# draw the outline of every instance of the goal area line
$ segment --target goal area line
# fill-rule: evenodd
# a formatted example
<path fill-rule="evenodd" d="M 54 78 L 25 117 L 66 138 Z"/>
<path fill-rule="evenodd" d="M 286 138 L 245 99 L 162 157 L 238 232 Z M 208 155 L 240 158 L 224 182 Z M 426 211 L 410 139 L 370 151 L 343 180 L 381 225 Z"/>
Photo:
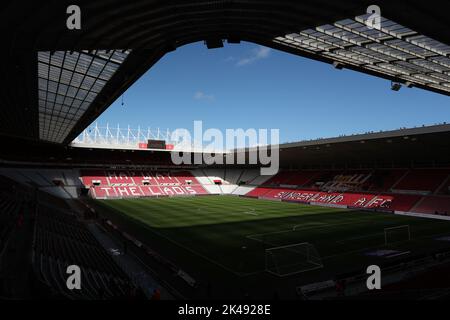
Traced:
<path fill-rule="evenodd" d="M 308 242 L 302 242 L 300 243 L 294 243 L 265 249 L 265 257 L 266 271 L 280 277 L 284 277 L 295 274 L 310 271 L 317 269 L 323 268 L 323 264 L 319 254 L 314 245 Z"/>

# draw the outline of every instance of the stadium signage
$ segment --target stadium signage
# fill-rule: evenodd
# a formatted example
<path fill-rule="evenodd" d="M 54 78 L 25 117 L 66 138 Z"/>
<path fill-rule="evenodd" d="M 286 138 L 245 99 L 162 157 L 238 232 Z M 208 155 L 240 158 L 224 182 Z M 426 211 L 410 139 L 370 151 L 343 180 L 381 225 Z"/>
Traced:
<path fill-rule="evenodd" d="M 156 196 L 167 196 L 194 195 L 198 194 L 195 188 L 190 186 L 186 186 L 181 186 L 104 186 L 100 187 L 92 188 L 92 195 L 96 198 L 107 198 L 116 197 L 120 198 L 125 197 L 133 197 Z"/>
<path fill-rule="evenodd" d="M 277 191 L 273 194 L 269 193 L 264 197 L 272 197 L 277 199 L 302 202 L 326 204 L 332 204 L 349 206 L 361 208 L 384 208 L 388 209 L 390 207 L 394 197 L 390 195 L 381 195 L 379 196 L 371 194 L 331 193 L 318 191 L 286 190 Z"/>

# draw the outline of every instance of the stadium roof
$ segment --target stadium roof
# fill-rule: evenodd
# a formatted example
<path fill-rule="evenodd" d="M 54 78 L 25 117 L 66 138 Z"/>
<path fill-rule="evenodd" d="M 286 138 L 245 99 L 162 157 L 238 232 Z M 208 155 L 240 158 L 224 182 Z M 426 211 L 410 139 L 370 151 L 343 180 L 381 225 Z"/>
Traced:
<path fill-rule="evenodd" d="M 382 16 L 380 28 L 371 29 L 365 23 L 368 17 L 366 10 L 372 1 L 342 0 L 338 2 L 330 0 L 300 1 L 275 0 L 223 1 L 167 1 L 161 2 L 149 0 L 45 1 L 17 0 L 6 3 L 0 15 L 3 49 L 1 53 L 3 85 L 0 92 L 3 104 L 0 114 L 0 134 L 40 141 L 68 144 L 135 81 L 166 53 L 191 42 L 205 41 L 208 47 L 221 46 L 223 40 L 230 42 L 248 41 L 328 63 L 450 96 L 450 37 L 448 21 L 448 11 L 442 4 L 431 1 L 377 1 Z M 81 30 L 69 30 L 66 26 L 66 7 L 77 3 L 82 11 Z"/>
<path fill-rule="evenodd" d="M 57 51 L 52 54 L 48 51 L 38 51 L 38 59 L 39 133 L 39 138 L 43 140 L 62 143 L 92 103 L 126 58 L 129 52 L 116 50 L 107 51 L 103 50 L 96 50 L 92 52 L 87 51 L 75 52 Z"/>
<path fill-rule="evenodd" d="M 362 134 L 289 143 L 280 145 L 280 163 L 285 167 L 300 168 L 304 166 L 331 166 L 336 165 L 354 167 L 360 165 L 371 167 L 388 167 L 392 165 L 405 167 L 421 165 L 432 166 L 450 166 L 450 124 L 438 125 L 378 132 L 373 132 Z"/>
<path fill-rule="evenodd" d="M 280 166 L 286 168 L 369 168 L 380 167 L 384 168 L 395 167 L 450 167 L 450 124 L 431 126 L 380 132 L 288 143 L 280 145 Z M 127 166 L 135 167 L 140 166 L 154 166 L 173 167 L 170 151 L 128 150 L 89 148 L 81 148 L 56 144 L 45 144 L 35 141 L 22 141 L 12 138 L 6 139 L 0 135 L 0 149 L 10 151 L 0 156 L 0 163 L 14 165 L 22 165 L 26 164 L 50 166 L 101 166 L 109 165 L 114 167 Z"/>

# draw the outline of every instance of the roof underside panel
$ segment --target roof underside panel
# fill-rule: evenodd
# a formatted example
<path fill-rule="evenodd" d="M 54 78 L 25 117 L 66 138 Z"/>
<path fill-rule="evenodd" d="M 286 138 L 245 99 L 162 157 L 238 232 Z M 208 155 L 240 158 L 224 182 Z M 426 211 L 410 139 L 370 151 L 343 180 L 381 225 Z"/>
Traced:
<path fill-rule="evenodd" d="M 309 29 L 275 38 L 274 42 L 288 46 L 333 60 L 344 65 L 350 65 L 362 69 L 373 71 L 383 75 L 393 77 L 410 85 L 416 84 L 450 93 L 450 46 L 439 42 L 385 18 L 380 17 L 380 28 L 371 28 L 366 24 L 369 14 L 355 17 L 355 19 L 347 19 Z"/>
<path fill-rule="evenodd" d="M 44 51 L 38 52 L 38 84 L 39 136 L 41 140 L 58 143 L 62 143 L 81 117 L 82 117 L 96 97 L 126 59 L 130 51 L 118 50 L 96 50 L 79 52 L 59 51 L 54 52 Z"/>
<path fill-rule="evenodd" d="M 343 67 L 392 81 L 396 81 L 434 92 L 450 96 L 450 40 L 448 10 L 441 3 L 418 0 L 376 0 L 382 14 L 380 29 L 369 29 L 366 24 L 367 15 L 363 15 L 373 0 L 304 0 L 234 0 L 230 1 L 190 0 L 169 0 L 165 1 L 145 0 L 75 0 L 82 10 L 80 30 L 67 29 L 67 7 L 75 2 L 67 0 L 18 0 L 8 2 L 0 12 L 0 32 L 2 39 L 0 77 L 4 85 L 0 91 L 0 97 L 3 104 L 0 110 L 0 136 L 17 138 L 38 142 L 69 143 L 75 138 L 141 76 L 167 53 L 192 42 L 208 40 L 216 43 L 225 39 L 232 43 L 247 41 L 327 63 L 336 63 Z"/>

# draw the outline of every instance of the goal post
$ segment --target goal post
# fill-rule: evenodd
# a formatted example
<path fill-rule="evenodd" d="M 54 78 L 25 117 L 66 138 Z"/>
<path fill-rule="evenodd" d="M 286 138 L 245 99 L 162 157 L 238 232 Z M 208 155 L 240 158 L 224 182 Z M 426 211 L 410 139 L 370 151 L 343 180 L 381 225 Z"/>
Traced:
<path fill-rule="evenodd" d="M 411 239 L 410 225 L 401 225 L 399 226 L 384 228 L 384 231 L 385 245 L 401 242 L 412 240 Z"/>
<path fill-rule="evenodd" d="M 269 248 L 265 250 L 265 270 L 268 272 L 281 277 L 322 268 L 323 266 L 321 258 L 314 245 L 307 242 L 301 243 Z"/>

